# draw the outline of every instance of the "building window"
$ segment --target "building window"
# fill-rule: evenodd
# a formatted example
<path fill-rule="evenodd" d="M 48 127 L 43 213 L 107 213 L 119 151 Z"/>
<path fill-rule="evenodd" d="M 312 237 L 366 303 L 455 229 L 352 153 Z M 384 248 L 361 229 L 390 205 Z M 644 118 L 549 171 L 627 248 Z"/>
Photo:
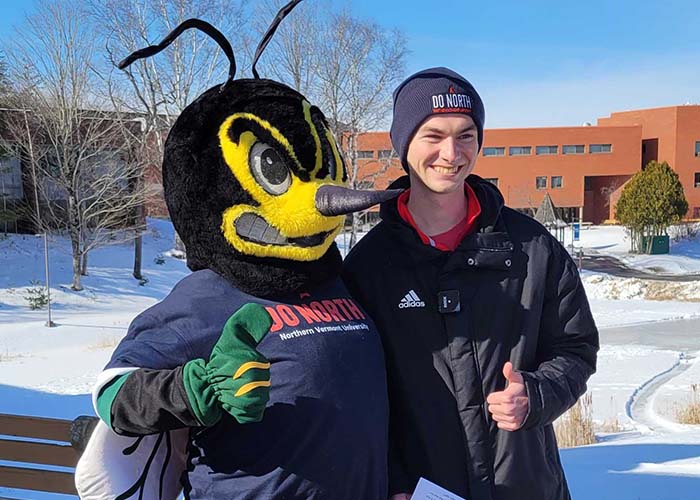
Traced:
<path fill-rule="evenodd" d="M 498 185 L 498 178 L 485 178 L 484 180 L 491 183 L 495 186 L 497 187 Z"/>
<path fill-rule="evenodd" d="M 536 146 L 536 155 L 554 155 L 558 154 L 558 146 L 554 145 L 552 146 Z"/>
<path fill-rule="evenodd" d="M 11 156 L 0 157 L 0 197 L 4 200 L 21 200 L 23 197 L 22 169 L 19 157 Z M 3 209 L 0 205 L 0 211 Z"/>
<path fill-rule="evenodd" d="M 562 176 L 552 176 L 551 179 L 551 188 L 553 189 L 558 188 L 562 188 L 563 183 Z"/>
<path fill-rule="evenodd" d="M 700 157 L 700 141 L 696 141 L 695 144 L 695 155 L 696 157 Z"/>
<path fill-rule="evenodd" d="M 505 156 L 505 147 L 486 147 L 484 148 L 483 149 L 483 156 Z"/>
<path fill-rule="evenodd" d="M 393 152 L 393 150 L 379 150 L 378 153 L 378 158 L 381 159 L 387 159 L 391 158 L 395 156 Z"/>
<path fill-rule="evenodd" d="M 589 151 L 591 154 L 604 153 L 610 153 L 612 149 L 611 144 L 590 144 L 589 147 Z"/>
<path fill-rule="evenodd" d="M 542 189 L 546 189 L 547 185 L 547 177 L 545 176 L 537 176 L 536 179 L 536 189 L 540 190 Z"/>
<path fill-rule="evenodd" d="M 700 187 L 700 172 L 695 172 L 694 175 L 694 187 L 696 188 Z"/>
<path fill-rule="evenodd" d="M 693 219 L 700 219 L 700 207 L 694 207 L 693 212 Z"/>
<path fill-rule="evenodd" d="M 357 152 L 357 159 L 370 159 L 374 157 L 373 151 L 369 150 L 360 150 L 358 151 Z"/>
<path fill-rule="evenodd" d="M 563 145 L 562 148 L 562 154 L 566 155 L 571 154 L 584 154 L 585 150 L 585 149 L 584 145 Z"/>
<path fill-rule="evenodd" d="M 509 147 L 509 155 L 512 156 L 517 156 L 530 155 L 531 153 L 531 147 L 529 146 L 518 146 L 516 147 Z"/>

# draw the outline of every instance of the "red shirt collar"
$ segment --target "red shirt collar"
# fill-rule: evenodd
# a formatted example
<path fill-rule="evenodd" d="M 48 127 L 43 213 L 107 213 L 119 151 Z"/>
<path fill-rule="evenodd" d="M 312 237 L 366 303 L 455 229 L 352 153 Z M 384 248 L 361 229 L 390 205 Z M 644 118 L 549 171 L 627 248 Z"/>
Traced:
<path fill-rule="evenodd" d="M 398 197 L 397 202 L 398 211 L 401 218 L 409 224 L 417 233 L 424 244 L 431 246 L 443 251 L 453 251 L 465 236 L 472 233 L 477 229 L 476 222 L 481 212 L 481 207 L 477 197 L 474 191 L 469 184 L 465 182 L 464 187 L 465 195 L 467 198 L 467 213 L 464 219 L 451 229 L 438 235 L 428 236 L 419 229 L 409 210 L 407 205 L 410 195 L 410 188 L 406 190 Z"/>

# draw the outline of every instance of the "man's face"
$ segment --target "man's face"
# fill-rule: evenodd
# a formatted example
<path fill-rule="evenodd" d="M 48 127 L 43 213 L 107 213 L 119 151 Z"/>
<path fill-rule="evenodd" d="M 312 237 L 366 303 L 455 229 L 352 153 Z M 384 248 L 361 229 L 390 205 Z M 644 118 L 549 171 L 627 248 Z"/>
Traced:
<path fill-rule="evenodd" d="M 477 129 L 471 117 L 461 114 L 432 115 L 418 128 L 409 145 L 407 155 L 412 186 L 419 182 L 430 191 L 437 194 L 449 193 L 458 190 L 462 190 L 465 179 L 473 170 L 478 153 Z"/>

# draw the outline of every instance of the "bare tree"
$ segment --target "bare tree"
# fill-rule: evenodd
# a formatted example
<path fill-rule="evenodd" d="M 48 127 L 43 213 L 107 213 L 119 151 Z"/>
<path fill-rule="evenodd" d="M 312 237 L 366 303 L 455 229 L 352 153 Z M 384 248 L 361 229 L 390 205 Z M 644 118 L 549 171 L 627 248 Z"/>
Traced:
<path fill-rule="evenodd" d="M 134 112 L 145 114 L 147 132 L 167 129 L 182 110 L 196 97 L 212 85 L 223 81 L 229 66 L 218 46 L 207 36 L 193 30 L 179 37 L 159 56 L 139 60 L 130 66 L 125 73 L 112 74 L 112 84 L 126 89 L 122 105 Z M 237 36 L 245 21 L 240 1 L 224 0 L 201 0 L 197 2 L 186 0 L 88 0 L 86 5 L 98 33 L 105 43 L 106 62 L 113 67 L 127 55 L 139 49 L 156 43 L 183 21 L 193 16 L 210 21 L 223 32 Z M 162 134 L 156 134 L 157 146 L 162 150 Z"/>
<path fill-rule="evenodd" d="M 354 189 L 378 189 L 387 188 L 385 184 L 377 185 L 378 180 L 393 180 L 386 175 L 392 167 L 398 168 L 398 172 L 402 172 L 397 154 L 392 150 L 379 150 L 377 158 L 365 159 L 361 156 L 361 133 L 354 135 L 348 133 L 343 138 L 344 142 L 342 148 L 351 166 L 349 170 L 350 182 Z M 357 212 L 351 217 L 350 240 L 348 244 L 348 250 L 356 243 L 357 233 L 360 228 L 360 222 L 366 222 L 367 215 L 377 207 L 371 207 L 368 209 Z"/>
<path fill-rule="evenodd" d="M 322 17 L 316 9 L 317 2 L 302 2 L 296 7 L 293 14 L 284 19 L 261 58 L 259 66 L 261 75 L 285 83 L 309 98 L 314 98 L 318 90 L 316 68 L 321 42 Z M 247 58 L 252 60 L 256 47 L 269 26 L 270 21 L 288 0 L 267 0 L 257 5 L 253 19 L 251 32 L 247 34 L 245 42 Z"/>
<path fill-rule="evenodd" d="M 70 239 L 73 259 L 73 290 L 82 290 L 81 276 L 86 274 L 89 251 L 106 244 L 123 241 L 134 209 L 144 202 L 144 192 L 134 188 L 133 178 L 140 173 L 129 160 L 130 144 L 123 140 L 120 115 L 108 109 L 109 103 L 98 97 L 100 81 L 95 72 L 94 61 L 95 48 L 90 26 L 84 23 L 76 5 L 64 0 L 43 1 L 38 7 L 39 14 L 29 17 L 13 39 L 8 63 L 19 101 L 16 111 L 7 113 L 6 125 L 13 146 L 24 159 L 29 158 L 31 176 L 37 195 L 46 211 L 36 222 L 45 230 L 58 228 L 66 231 Z"/>
<path fill-rule="evenodd" d="M 136 61 L 125 71 L 109 72 L 110 94 L 116 107 L 138 114 L 143 117 L 144 131 L 142 144 L 138 145 L 146 168 L 162 163 L 164 140 L 167 131 L 181 111 L 202 92 L 213 85 L 224 81 L 229 66 L 217 44 L 204 34 L 193 30 L 179 37 L 162 53 L 157 56 Z M 86 4 L 90 17 L 95 23 L 100 37 L 104 40 L 107 65 L 114 69 L 121 59 L 136 50 L 156 43 L 183 21 L 192 17 L 208 20 L 230 38 L 233 44 L 242 39 L 246 20 L 242 6 L 245 0 L 141 0 L 88 0 Z M 140 266 L 138 262 L 141 239 L 136 238 L 134 276 L 140 279 Z M 162 191 L 162 179 L 151 179 L 153 189 Z"/>
<path fill-rule="evenodd" d="M 6 58 L 4 52 L 0 49 L 0 106 L 5 107 L 7 106 L 8 100 L 11 94 L 11 87 L 7 75 L 8 70 Z"/>
<path fill-rule="evenodd" d="M 7 126 L 8 121 L 17 122 L 19 114 L 23 118 L 28 134 L 26 138 L 28 143 L 32 142 L 27 115 L 27 111 L 23 109 L 24 104 L 14 88 L 10 83 L 8 77 L 8 65 L 4 50 L 0 47 L 0 156 L 10 161 L 16 161 L 23 157 L 29 164 L 30 172 L 27 178 L 36 179 L 30 175 L 35 172 L 33 160 L 34 156 L 31 147 L 23 156 L 18 152 L 22 149 L 12 143 L 12 136 Z M 36 189 L 34 189 L 34 196 L 29 203 L 24 201 L 24 192 L 18 193 L 19 202 L 15 208 L 15 216 L 34 221 L 40 221 L 40 213 L 39 202 Z M 20 162 L 19 168 L 20 174 L 20 181 L 23 185 L 24 173 Z M 34 222 L 34 230 L 38 233 L 41 229 L 41 224 Z M 3 205 L 5 200 L 5 189 L 2 185 Z M 14 127 L 20 129 L 22 127 Z"/>
<path fill-rule="evenodd" d="M 356 19 L 345 13 L 331 15 L 324 23 L 321 36 L 324 43 L 319 45 L 318 59 L 315 65 L 318 80 L 320 104 L 327 116 L 341 145 L 347 162 L 350 188 L 359 188 L 368 180 L 361 177 L 358 162 L 358 137 L 362 132 L 374 130 L 386 123 L 392 104 L 392 91 L 404 76 L 405 58 L 407 53 L 405 37 L 398 31 L 387 31 L 374 23 Z M 354 213 L 351 217 L 349 248 L 355 244 L 359 228 L 360 214 Z M 390 156 L 385 163 L 384 171 L 390 163 Z"/>
<path fill-rule="evenodd" d="M 388 155 L 370 165 L 358 162 L 358 138 L 361 134 L 387 125 L 392 103 L 392 91 L 404 76 L 407 51 L 405 38 L 400 31 L 383 29 L 375 23 L 355 18 L 346 13 L 316 11 L 311 3 L 300 5 L 292 16 L 285 19 L 260 61 L 261 73 L 277 79 L 300 91 L 323 110 L 343 152 L 348 170 L 349 185 L 354 188 L 372 188 L 376 179 L 385 173 L 396 159 L 395 155 Z M 258 19 L 269 18 L 282 4 L 284 0 L 269 0 L 260 7 Z M 362 212 L 351 215 L 350 247 L 355 244 Z M 254 26 L 259 36 L 266 28 L 263 22 Z"/>

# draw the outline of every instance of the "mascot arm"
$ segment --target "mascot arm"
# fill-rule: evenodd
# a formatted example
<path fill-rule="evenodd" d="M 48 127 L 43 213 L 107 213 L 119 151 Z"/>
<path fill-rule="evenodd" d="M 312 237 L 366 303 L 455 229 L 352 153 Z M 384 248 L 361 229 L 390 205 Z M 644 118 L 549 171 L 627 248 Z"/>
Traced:
<path fill-rule="evenodd" d="M 142 435 L 185 427 L 212 426 L 218 422 L 224 410 L 241 423 L 256 422 L 260 421 L 269 398 L 270 377 L 268 360 L 257 351 L 257 345 L 268 332 L 272 323 L 271 317 L 262 306 L 255 304 L 246 304 L 230 317 L 208 360 L 196 359 L 189 361 L 183 366 L 172 369 L 161 370 L 139 369 L 116 378 L 102 389 L 97 399 L 97 408 L 100 416 L 116 433 Z"/>
<path fill-rule="evenodd" d="M 183 366 L 170 370 L 138 369 L 115 379 L 103 388 L 97 399 L 97 408 L 100 418 L 116 433 L 124 435 L 147 435 L 175 429 L 200 425 L 189 404 L 183 382 Z"/>

